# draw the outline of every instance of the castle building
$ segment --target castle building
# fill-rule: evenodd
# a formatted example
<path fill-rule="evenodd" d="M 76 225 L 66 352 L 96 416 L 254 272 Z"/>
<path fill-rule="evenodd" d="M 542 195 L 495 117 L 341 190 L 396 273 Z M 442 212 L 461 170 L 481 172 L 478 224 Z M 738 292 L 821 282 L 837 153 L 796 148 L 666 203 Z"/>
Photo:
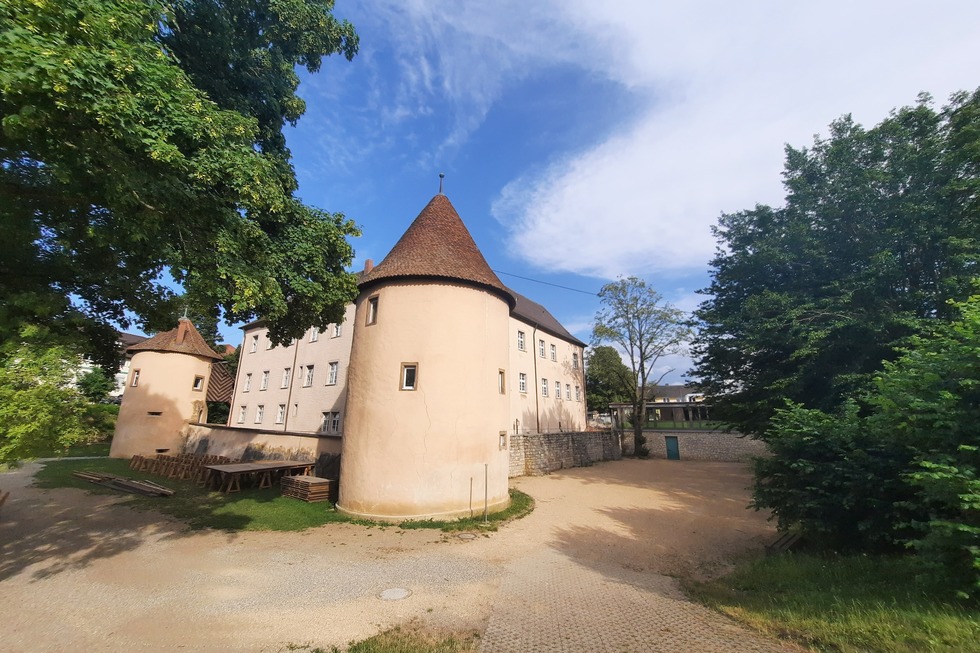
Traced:
<path fill-rule="evenodd" d="M 584 343 L 572 336 L 544 307 L 507 288 L 492 271 L 448 198 L 441 191 L 428 203 L 380 265 L 365 264 L 356 301 L 347 307 L 344 321 L 322 332 L 314 328 L 285 346 L 273 346 L 262 319 L 244 326 L 236 380 L 227 426 L 261 435 L 340 437 L 341 469 L 338 507 L 348 513 L 373 519 L 446 518 L 502 509 L 507 506 L 510 435 L 586 429 Z M 210 361 L 206 352 L 197 351 L 184 375 L 200 376 Z M 125 396 L 116 435 L 133 431 L 123 418 L 133 385 Z M 146 374 L 143 354 L 135 355 L 132 364 L 136 374 Z M 144 421 L 149 399 L 138 398 L 139 409 L 133 415 Z M 146 441 L 141 451 L 120 445 L 119 452 L 146 453 Z M 151 340 L 136 346 L 160 353 Z M 173 431 L 176 443 L 181 425 L 175 424 Z M 181 418 L 194 421 L 192 410 Z"/>

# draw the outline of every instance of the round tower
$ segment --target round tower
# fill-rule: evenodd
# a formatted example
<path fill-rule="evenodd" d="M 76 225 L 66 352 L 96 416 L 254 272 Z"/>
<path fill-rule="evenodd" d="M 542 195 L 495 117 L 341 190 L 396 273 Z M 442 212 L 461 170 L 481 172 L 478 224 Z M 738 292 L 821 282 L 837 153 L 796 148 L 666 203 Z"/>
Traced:
<path fill-rule="evenodd" d="M 122 458 L 153 453 L 158 450 L 178 451 L 182 443 L 180 432 L 187 422 L 204 422 L 207 417 L 207 389 L 211 374 L 211 362 L 223 358 L 208 346 L 188 318 L 180 318 L 177 328 L 156 335 L 128 348 L 127 353 L 133 355 L 109 455 Z"/>
<path fill-rule="evenodd" d="M 347 414 L 342 448 L 339 508 L 349 514 L 383 520 L 469 516 L 502 509 L 509 504 L 507 432 L 508 412 L 508 319 L 515 300 L 492 271 L 450 202 L 441 192 L 430 201 L 381 264 L 364 272 L 359 285 L 348 385 Z"/>

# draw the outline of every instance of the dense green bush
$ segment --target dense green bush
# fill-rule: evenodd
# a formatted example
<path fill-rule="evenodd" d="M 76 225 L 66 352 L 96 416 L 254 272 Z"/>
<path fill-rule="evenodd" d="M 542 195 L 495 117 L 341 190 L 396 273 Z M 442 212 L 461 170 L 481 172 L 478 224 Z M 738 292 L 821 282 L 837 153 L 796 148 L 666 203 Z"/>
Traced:
<path fill-rule="evenodd" d="M 866 402 L 865 414 L 860 416 L 856 402 L 850 401 L 840 413 L 833 415 L 792 405 L 777 412 L 766 438 L 774 456 L 757 462 L 753 506 L 772 510 L 782 529 L 796 527 L 819 544 L 841 549 L 880 550 L 899 545 L 912 548 L 963 596 L 980 595 L 980 347 L 980 295 L 955 305 L 960 317 L 949 324 L 937 324 L 929 336 L 914 337 L 899 360 L 886 364 Z"/>

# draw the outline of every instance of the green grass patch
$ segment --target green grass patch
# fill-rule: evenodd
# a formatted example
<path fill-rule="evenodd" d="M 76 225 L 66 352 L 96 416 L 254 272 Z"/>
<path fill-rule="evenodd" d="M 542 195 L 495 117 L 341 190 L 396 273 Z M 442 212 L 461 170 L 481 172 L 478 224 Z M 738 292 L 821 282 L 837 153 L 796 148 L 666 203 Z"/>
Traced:
<path fill-rule="evenodd" d="M 505 510 L 489 514 L 485 521 L 481 512 L 479 516 L 451 520 L 408 520 L 397 524 L 401 529 L 411 529 L 428 528 L 439 529 L 445 532 L 453 532 L 477 530 L 488 531 L 496 531 L 499 525 L 507 521 L 524 517 L 534 509 L 534 501 L 530 496 L 515 489 L 509 489 L 511 503 Z"/>
<path fill-rule="evenodd" d="M 334 522 L 348 522 L 348 518 L 335 510 L 329 503 L 309 503 L 281 496 L 278 487 L 263 489 L 248 489 L 229 495 L 198 487 L 192 482 L 167 479 L 129 469 L 129 461 L 118 459 L 99 460 L 64 460 L 47 463 L 35 476 L 35 485 L 45 488 L 74 487 L 97 493 L 115 494 L 126 498 L 126 504 L 137 509 L 155 510 L 186 522 L 192 529 L 211 528 L 226 530 L 253 530 L 298 531 Z M 106 472 L 129 478 L 150 480 L 175 490 L 175 495 L 168 497 L 146 497 L 121 493 L 74 477 L 72 472 L 78 470 Z"/>
<path fill-rule="evenodd" d="M 950 593 L 922 576 L 913 557 L 828 556 L 785 554 L 742 563 L 730 576 L 707 583 L 688 582 L 686 587 L 693 597 L 722 612 L 767 634 L 789 638 L 819 650 L 852 653 L 871 651 L 902 653 L 943 651 L 954 652 L 977 651 L 980 640 L 980 608 L 975 604 L 957 603 Z"/>
<path fill-rule="evenodd" d="M 452 634 L 448 635 L 429 632 L 413 623 L 403 627 L 396 627 L 361 641 L 351 643 L 345 648 L 331 647 L 330 649 L 292 644 L 285 647 L 285 651 L 306 651 L 310 653 L 464 653 L 476 650 L 478 638 L 477 634 L 460 635 Z"/>
<path fill-rule="evenodd" d="M 185 522 L 194 529 L 299 531 L 332 523 L 351 523 L 369 526 L 383 526 L 387 524 L 353 518 L 338 511 L 329 503 L 309 503 L 282 496 L 278 487 L 263 489 L 246 489 L 229 495 L 197 487 L 194 482 L 173 480 L 131 470 L 128 460 L 107 458 L 98 460 L 63 460 L 46 463 L 35 476 L 35 485 L 44 488 L 77 488 L 96 493 L 114 494 L 126 498 L 126 504 L 138 509 L 155 510 Z M 511 504 L 506 510 L 490 515 L 486 524 L 481 517 L 454 521 L 419 520 L 402 522 L 399 526 L 404 529 L 433 528 L 449 532 L 469 530 L 495 531 L 501 522 L 527 515 L 533 508 L 533 498 L 516 490 L 511 490 Z M 175 495 L 168 497 L 148 497 L 126 494 L 88 482 L 72 475 L 79 470 L 110 473 L 133 479 L 147 479 L 175 490 Z"/>

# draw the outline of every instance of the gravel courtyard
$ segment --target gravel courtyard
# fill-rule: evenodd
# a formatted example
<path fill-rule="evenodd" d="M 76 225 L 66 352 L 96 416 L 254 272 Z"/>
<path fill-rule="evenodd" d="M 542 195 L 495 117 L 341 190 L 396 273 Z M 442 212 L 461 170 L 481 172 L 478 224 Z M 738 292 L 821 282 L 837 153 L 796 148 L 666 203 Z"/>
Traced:
<path fill-rule="evenodd" d="M 683 597 L 675 576 L 707 577 L 724 572 L 733 556 L 760 548 L 775 536 L 764 515 L 745 509 L 750 474 L 743 465 L 724 463 L 626 460 L 514 481 L 516 486 L 536 499 L 535 512 L 492 533 L 468 539 L 429 530 L 330 525 L 301 533 L 234 533 L 190 531 L 170 519 L 118 506 L 118 498 L 72 490 L 40 490 L 30 486 L 36 464 L 0 475 L 0 488 L 12 492 L 0 518 L 0 596 L 3 600 L 0 640 L 5 651 L 282 651 L 290 645 L 339 646 L 411 620 L 437 630 L 480 632 L 480 650 L 486 653 L 610 651 L 785 651 L 789 646 L 758 636 Z M 408 598 L 387 601 L 379 595 L 392 588 L 410 590 Z"/>

